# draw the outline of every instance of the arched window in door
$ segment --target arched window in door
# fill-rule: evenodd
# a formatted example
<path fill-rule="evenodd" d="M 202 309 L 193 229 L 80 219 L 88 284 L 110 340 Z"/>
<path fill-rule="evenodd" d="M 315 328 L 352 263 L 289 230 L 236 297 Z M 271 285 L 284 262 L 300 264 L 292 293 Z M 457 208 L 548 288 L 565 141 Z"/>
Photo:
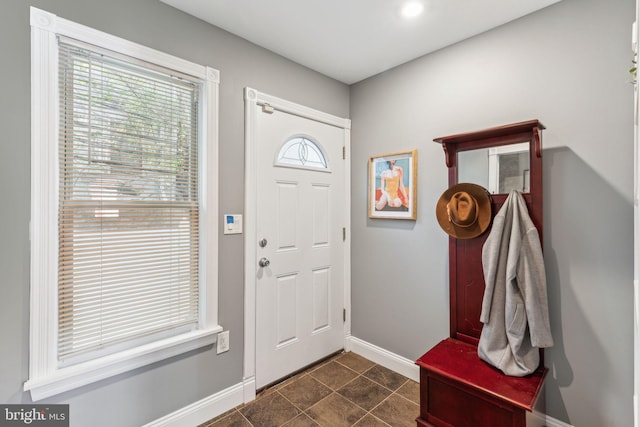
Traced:
<path fill-rule="evenodd" d="M 309 169 L 329 170 L 327 159 L 322 148 L 314 141 L 308 137 L 302 136 L 294 136 L 287 140 L 281 147 L 276 160 L 276 165 L 288 167 L 293 167 Z"/>

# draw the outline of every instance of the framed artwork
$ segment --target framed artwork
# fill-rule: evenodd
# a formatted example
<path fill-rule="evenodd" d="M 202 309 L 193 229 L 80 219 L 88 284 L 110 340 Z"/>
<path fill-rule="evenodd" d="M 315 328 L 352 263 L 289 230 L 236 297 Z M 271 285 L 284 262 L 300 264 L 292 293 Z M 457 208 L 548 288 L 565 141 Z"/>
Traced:
<path fill-rule="evenodd" d="M 417 150 L 391 153 L 381 155 L 371 156 L 369 160 L 369 181 L 368 212 L 369 218 L 400 219 L 417 220 Z"/>

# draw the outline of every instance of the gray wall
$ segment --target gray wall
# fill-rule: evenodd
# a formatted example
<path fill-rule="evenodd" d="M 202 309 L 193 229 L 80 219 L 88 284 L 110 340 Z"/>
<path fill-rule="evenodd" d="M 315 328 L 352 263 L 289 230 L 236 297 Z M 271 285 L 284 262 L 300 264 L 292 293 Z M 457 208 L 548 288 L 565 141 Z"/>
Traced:
<path fill-rule="evenodd" d="M 448 335 L 448 304 L 447 237 L 436 223 L 434 211 L 437 199 L 447 187 L 447 171 L 442 150 L 432 138 L 536 118 L 548 127 L 543 133 L 544 241 L 552 329 L 556 345 L 545 353 L 549 370 L 546 395 L 548 415 L 578 427 L 627 426 L 633 425 L 633 202 L 633 89 L 627 73 L 631 59 L 631 26 L 635 12 L 633 0 L 565 0 L 546 9 L 352 86 L 351 93 L 352 145 L 352 265 L 353 335 L 413 360 Z M 419 148 L 418 221 L 412 222 L 367 219 L 366 204 L 367 159 L 370 155 L 413 148 Z"/>
<path fill-rule="evenodd" d="M 22 391 L 23 382 L 28 378 L 29 298 L 29 242 L 28 238 L 30 169 L 30 51 L 29 4 L 62 17 L 220 70 L 220 169 L 218 175 L 223 181 L 220 190 L 220 213 L 243 213 L 244 175 L 244 117 L 243 88 L 247 86 L 343 117 L 349 114 L 349 90 L 347 86 L 291 62 L 178 11 L 156 0 L 2 0 L 0 7 L 0 49 L 2 53 L 0 111 L 0 219 L 0 290 L 0 394 L 0 403 L 30 402 L 30 396 Z M 198 351 L 107 380 L 46 400 L 50 403 L 70 403 L 73 426 L 136 426 L 158 418 L 241 381 L 243 356 L 243 235 L 225 236 L 220 233 L 219 265 L 220 321 L 223 327 L 231 331 L 229 352 L 217 356 L 214 350 Z"/>

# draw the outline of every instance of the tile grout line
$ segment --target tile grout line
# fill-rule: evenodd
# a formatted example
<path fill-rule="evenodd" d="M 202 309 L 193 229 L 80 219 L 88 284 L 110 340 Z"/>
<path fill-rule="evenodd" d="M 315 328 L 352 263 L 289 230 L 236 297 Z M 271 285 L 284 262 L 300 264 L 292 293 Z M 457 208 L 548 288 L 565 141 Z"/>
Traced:
<path fill-rule="evenodd" d="M 285 425 L 300 415 L 303 414 L 312 419 L 306 411 L 328 397 L 335 392 L 332 388 L 312 375 L 312 372 L 332 362 L 336 358 L 340 356 L 338 355 L 321 362 L 318 364 L 310 367 L 306 370 L 299 373 L 263 391 L 271 391 L 271 393 L 276 393 L 300 412 L 284 422 L 283 425 Z M 305 411 L 280 392 L 280 390 L 297 382 L 305 376 L 310 376 L 324 386 L 328 388 L 331 392 L 329 395 L 310 406 Z M 249 420 L 249 424 L 253 425 Z"/>
<path fill-rule="evenodd" d="M 371 366 L 362 372 L 359 372 L 344 364 L 339 362 L 339 358 L 343 353 L 339 356 L 336 356 L 335 360 L 331 359 L 321 366 L 309 371 L 307 374 L 324 386 L 328 388 L 331 392 L 330 394 L 319 400 L 302 412 L 315 422 L 317 422 L 306 412 L 310 409 L 331 396 L 332 394 L 336 394 L 364 411 L 366 413 L 351 425 L 354 426 L 370 413 L 370 412 L 356 403 L 339 393 L 339 390 L 361 377 L 367 378 L 363 374 L 377 365 L 375 363 Z M 330 363 L 335 362 L 340 365 L 356 374 L 354 378 L 343 384 L 335 389 L 322 381 L 313 375 L 313 372 Z M 293 406 L 299 409 L 292 401 Z M 385 421 L 380 420 L 385 424 L 388 425 Z M 372 414 L 376 419 L 380 419 Z"/>
<path fill-rule="evenodd" d="M 311 376 L 317 381 L 332 391 L 332 393 L 318 401 L 302 412 L 310 418 L 313 419 L 306 411 L 317 405 L 330 396 L 335 393 L 364 411 L 366 413 L 351 425 L 354 426 L 368 415 L 370 415 L 386 425 L 392 427 L 387 422 L 381 419 L 371 412 L 373 411 L 395 394 L 411 403 L 415 404 L 416 403 L 397 393 L 398 389 L 399 390 L 411 380 L 403 376 L 406 379 L 394 390 L 365 375 L 368 372 L 377 366 L 384 367 L 374 362 L 371 366 L 361 372 L 359 372 L 344 364 L 337 360 L 343 354 L 336 356 L 336 360 L 330 359 L 321 366 L 319 366 L 315 369 L 311 370 L 306 374 Z M 357 403 L 339 393 L 339 390 L 358 379 L 360 377 L 366 379 L 390 392 L 390 394 L 383 399 L 370 410 L 365 409 Z M 313 372 L 330 363 L 335 362 L 344 367 L 357 374 L 353 379 L 342 385 L 334 390 L 333 388 L 323 382 L 318 378 L 313 376 Z M 287 399 L 291 403 L 298 409 L 298 407 Z"/>
<path fill-rule="evenodd" d="M 303 414 L 317 423 L 316 420 L 311 417 L 307 411 L 326 399 L 330 396 L 335 393 L 343 397 L 343 396 L 338 393 L 338 389 L 334 389 L 330 386 L 319 379 L 312 373 L 333 362 L 335 362 L 357 374 L 355 378 L 345 384 L 345 385 L 358 378 L 361 374 L 347 366 L 338 362 L 337 359 L 345 353 L 341 353 L 331 358 L 326 360 L 315 366 L 311 367 L 306 371 L 303 371 L 297 376 L 288 384 L 278 388 L 275 391 L 295 408 L 301 412 L 285 422 L 285 424 L 291 421 L 301 414 Z M 308 407 L 308 408 L 304 410 L 297 405 L 280 392 L 280 389 L 289 386 L 306 376 L 310 376 L 311 377 L 320 384 L 327 388 L 330 392 L 329 394 Z M 340 386 L 344 388 L 344 385 Z M 359 407 L 361 406 L 355 404 Z"/>
<path fill-rule="evenodd" d="M 254 427 L 254 425 L 249 419 L 244 416 L 241 411 L 237 410 L 238 413 L 242 419 L 246 421 L 250 426 Z"/>
<path fill-rule="evenodd" d="M 411 404 L 417 404 L 411 399 L 397 392 L 413 380 L 400 375 L 404 380 L 395 390 L 365 375 L 376 367 L 386 369 L 385 367 L 367 359 L 362 358 L 372 364 L 361 372 L 340 361 L 349 352 L 342 352 L 322 361 L 316 365 L 309 367 L 305 370 L 261 391 L 254 402 L 275 393 L 299 412 L 279 425 L 282 426 L 287 425 L 302 414 L 318 425 L 319 421 L 315 419 L 307 412 L 334 394 L 344 399 L 363 411 L 364 415 L 350 425 L 354 426 L 369 415 L 386 426 L 393 427 L 387 422 L 372 413 L 395 394 Z M 308 376 L 329 390 L 329 394 L 311 405 L 304 410 L 288 398 L 281 391 Z M 389 392 L 389 394 L 369 410 L 366 409 L 338 391 L 344 388 L 361 377 Z M 339 386 L 331 387 L 313 374 L 317 371 L 333 362 L 355 374 L 354 378 Z M 253 402 L 237 406 L 221 418 L 217 417 L 202 425 L 202 427 L 209 427 L 218 422 L 233 415 L 237 411 L 239 416 L 251 426 L 256 427 L 240 410 Z"/>
<path fill-rule="evenodd" d="M 364 419 L 368 415 L 370 415 L 384 424 L 391 427 L 387 422 L 381 419 L 371 412 L 374 410 L 384 402 L 389 399 L 392 395 L 409 381 L 407 378 L 395 391 L 383 384 L 381 384 L 373 379 L 366 376 L 365 374 L 377 366 L 382 366 L 374 362 L 370 367 L 369 367 L 363 371 L 359 372 L 342 363 L 337 360 L 334 361 L 357 374 L 354 378 L 335 390 L 323 383 L 318 379 L 314 377 L 318 381 L 332 390 L 332 394 L 335 393 L 344 398 L 348 401 L 364 411 L 366 413 L 351 425 L 354 426 Z M 339 390 L 351 383 L 361 377 L 391 392 L 370 410 L 365 409 L 357 403 L 339 393 Z M 323 400 L 329 397 L 329 395 L 312 406 L 314 406 Z"/>

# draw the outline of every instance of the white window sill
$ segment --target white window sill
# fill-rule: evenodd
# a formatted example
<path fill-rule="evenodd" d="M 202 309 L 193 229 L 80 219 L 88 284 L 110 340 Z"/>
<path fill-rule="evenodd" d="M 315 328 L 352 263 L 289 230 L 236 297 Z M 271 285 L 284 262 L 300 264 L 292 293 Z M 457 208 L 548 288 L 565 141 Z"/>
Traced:
<path fill-rule="evenodd" d="M 24 386 L 24 391 L 30 391 L 33 402 L 55 395 L 119 374 L 190 351 L 215 343 L 218 332 L 222 332 L 222 327 L 217 325 L 210 328 L 191 332 L 92 360 L 71 366 L 54 370 L 46 375 L 29 379 Z"/>

